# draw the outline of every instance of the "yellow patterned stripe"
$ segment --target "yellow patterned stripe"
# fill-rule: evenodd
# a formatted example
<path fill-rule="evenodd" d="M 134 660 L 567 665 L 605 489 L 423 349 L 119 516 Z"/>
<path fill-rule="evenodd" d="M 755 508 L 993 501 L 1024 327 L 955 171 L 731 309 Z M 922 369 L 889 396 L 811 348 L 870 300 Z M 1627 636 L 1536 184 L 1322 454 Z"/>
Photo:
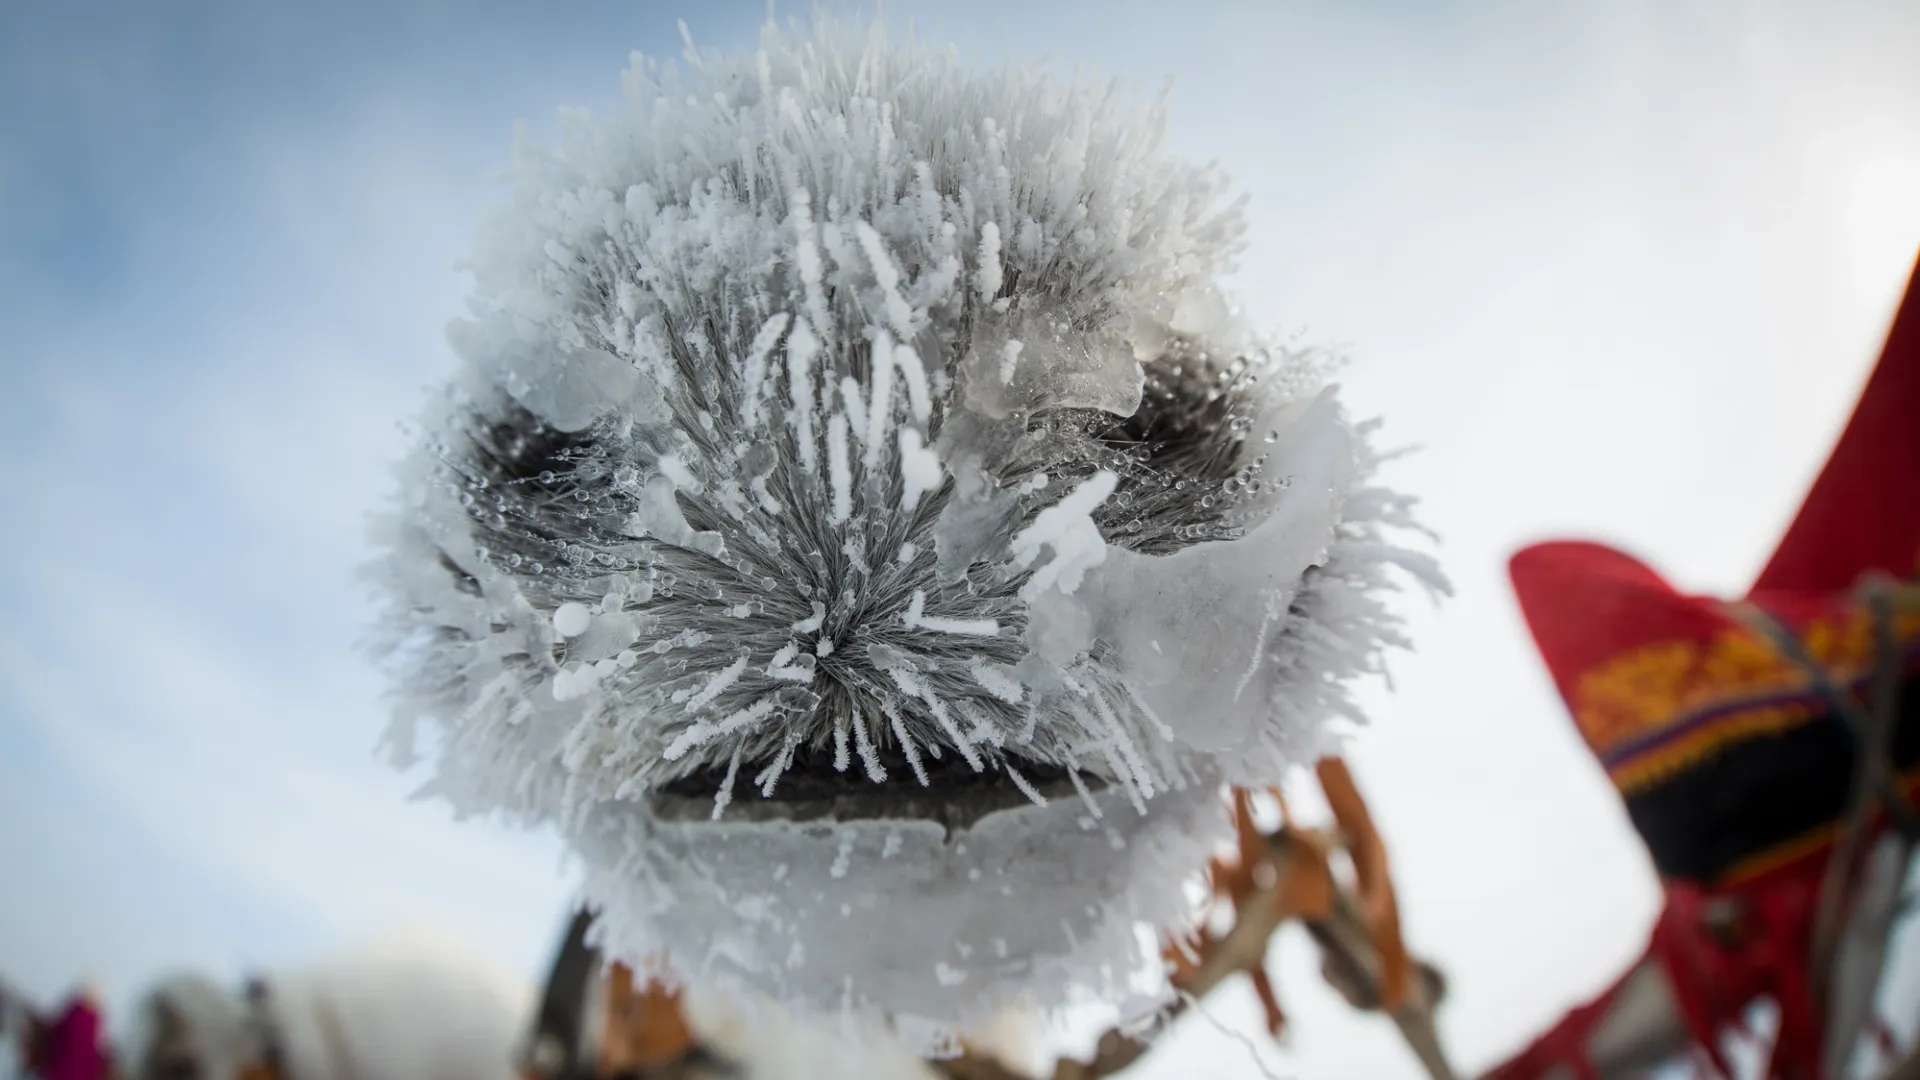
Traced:
<path fill-rule="evenodd" d="M 1604 758 L 1630 744 L 1651 739 L 1715 708 L 1736 708 L 1745 700 L 1790 697 L 1806 693 L 1811 686 L 1798 667 L 1763 640 L 1744 628 L 1730 627 L 1706 640 L 1684 639 L 1653 642 L 1612 657 L 1581 676 L 1574 689 L 1573 718 L 1592 749 Z M 1872 624 L 1865 610 L 1856 609 L 1810 622 L 1799 634 L 1806 651 L 1838 680 L 1851 681 L 1863 675 L 1872 661 Z M 1920 610 L 1905 609 L 1895 615 L 1894 636 L 1904 650 L 1920 640 Z"/>
<path fill-rule="evenodd" d="M 1653 747 L 1609 767 L 1608 774 L 1617 789 L 1625 795 L 1632 795 L 1666 781 L 1736 743 L 1765 736 L 1776 735 L 1805 724 L 1826 712 L 1824 708 L 1802 703 L 1766 705 L 1730 713 L 1680 737 Z"/>

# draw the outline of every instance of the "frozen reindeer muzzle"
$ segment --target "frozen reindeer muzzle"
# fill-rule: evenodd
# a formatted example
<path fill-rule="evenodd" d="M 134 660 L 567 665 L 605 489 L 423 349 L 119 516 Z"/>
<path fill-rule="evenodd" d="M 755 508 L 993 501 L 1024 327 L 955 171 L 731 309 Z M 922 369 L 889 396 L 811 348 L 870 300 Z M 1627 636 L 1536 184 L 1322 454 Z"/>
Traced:
<path fill-rule="evenodd" d="M 1164 155 L 1161 114 L 1112 91 L 1017 70 L 973 73 L 945 54 L 827 25 L 794 35 L 768 28 L 754 54 L 688 56 L 686 73 L 636 60 L 621 116 L 571 119 L 557 152 L 520 151 L 513 199 L 479 245 L 469 314 L 449 334 L 462 365 L 406 464 L 375 572 L 389 603 L 382 648 L 397 673 L 396 749 L 409 756 L 421 720 L 432 726 L 432 791 L 461 808 L 559 828 L 588 871 L 585 887 L 616 953 L 666 955 L 677 972 L 810 1005 L 884 1014 L 929 1044 L 1017 993 L 1050 1007 L 1079 985 L 1120 998 L 1151 959 L 1134 928 L 1191 917 L 1183 889 L 1227 827 L 1219 785 L 1263 781 L 1325 745 L 1328 718 L 1356 715 L 1344 685 L 1400 641 L 1387 602 L 1396 565 L 1437 586 L 1433 568 L 1387 535 L 1410 525 L 1408 500 L 1372 486 L 1368 429 L 1348 424 L 1313 357 L 1275 347 L 1244 328 L 1218 287 L 1242 231 L 1221 177 Z"/>

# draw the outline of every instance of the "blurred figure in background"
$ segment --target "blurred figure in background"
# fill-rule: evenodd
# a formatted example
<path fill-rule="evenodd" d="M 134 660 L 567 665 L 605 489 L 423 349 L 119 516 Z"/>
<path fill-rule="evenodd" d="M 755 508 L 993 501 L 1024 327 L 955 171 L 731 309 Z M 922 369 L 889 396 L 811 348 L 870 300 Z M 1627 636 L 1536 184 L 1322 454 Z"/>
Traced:
<path fill-rule="evenodd" d="M 500 972 L 473 951 L 430 932 L 414 931 L 380 937 L 307 967 L 261 972 L 240 985 L 229 985 L 197 972 L 180 972 L 154 982 L 133 1007 L 121 1058 L 127 1080 L 517 1080 L 513 1054 L 531 1013 L 533 987 Z M 40 1080 L 70 1080 L 65 1074 Z"/>
<path fill-rule="evenodd" d="M 110 1072 L 110 1056 L 104 1043 L 105 1029 L 101 996 L 91 984 L 84 984 L 73 993 L 59 1013 L 49 1019 L 37 1015 L 24 998 L 0 986 L 0 1033 L 13 1048 L 0 1076 L 32 1077 L 36 1080 L 106 1080 Z"/>

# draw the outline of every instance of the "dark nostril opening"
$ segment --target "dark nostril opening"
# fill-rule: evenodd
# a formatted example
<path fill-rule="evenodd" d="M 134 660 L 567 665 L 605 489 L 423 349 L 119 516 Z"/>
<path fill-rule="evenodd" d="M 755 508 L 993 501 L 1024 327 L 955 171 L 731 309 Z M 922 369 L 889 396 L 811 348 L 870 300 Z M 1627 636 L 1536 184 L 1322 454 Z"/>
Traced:
<path fill-rule="evenodd" d="M 926 789 L 897 746 L 881 746 L 876 754 L 887 775 L 885 781 L 872 781 L 857 760 L 843 770 L 836 769 L 831 749 L 810 746 L 797 749 L 772 796 L 775 801 L 804 802 L 835 799 L 856 793 L 866 795 L 913 795 L 927 789 L 945 797 L 996 789 L 1016 790 L 1003 769 L 973 770 L 958 754 L 948 753 L 938 758 L 923 758 L 921 765 L 929 781 Z M 686 798 L 710 799 L 722 789 L 727 769 L 724 762 L 698 768 L 661 786 L 660 793 Z M 1067 779 L 1068 771 L 1060 765 L 1008 754 L 1004 759 L 1032 784 L 1046 788 Z"/>
<path fill-rule="evenodd" d="M 462 489 L 461 500 L 474 523 L 480 544 L 510 570 L 525 567 L 537 573 L 540 562 L 554 560 L 549 548 L 557 540 L 579 540 L 582 526 L 579 513 L 555 512 L 554 505 L 562 499 L 572 509 L 577 488 L 588 482 L 580 466 L 596 447 L 590 434 L 560 432 L 511 399 L 475 410 L 466 420 L 463 445 L 454 451 L 449 479 Z M 459 590 L 475 597 L 483 594 L 480 582 L 444 553 L 439 562 Z"/>
<path fill-rule="evenodd" d="M 473 468 L 491 484 L 530 488 L 536 491 L 555 490 L 574 469 L 582 454 L 593 447 L 593 439 L 585 433 L 568 433 L 552 428 L 524 407 L 510 401 L 490 416 L 480 416 L 470 432 Z"/>
<path fill-rule="evenodd" d="M 454 578 L 456 587 L 463 592 L 477 597 L 482 595 L 482 589 L 478 579 L 457 565 L 444 551 L 440 558 L 440 565 Z"/>

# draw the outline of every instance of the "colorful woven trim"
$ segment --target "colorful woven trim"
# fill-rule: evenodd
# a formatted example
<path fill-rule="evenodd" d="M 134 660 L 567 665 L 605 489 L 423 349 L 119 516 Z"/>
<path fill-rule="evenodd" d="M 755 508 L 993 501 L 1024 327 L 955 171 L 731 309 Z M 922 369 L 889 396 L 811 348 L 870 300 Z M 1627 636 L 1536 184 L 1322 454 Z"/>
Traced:
<path fill-rule="evenodd" d="M 1731 888 L 1747 884 L 1781 869 L 1803 861 L 1832 845 L 1845 822 L 1836 821 L 1823 825 L 1765 849 L 1752 853 L 1734 864 L 1714 881 L 1714 888 Z M 1920 764 L 1899 773 L 1900 787 L 1910 804 L 1920 797 Z"/>
<path fill-rule="evenodd" d="M 1611 781 L 1624 795 L 1651 788 L 1697 765 L 1721 751 L 1740 742 L 1781 733 L 1834 712 L 1825 697 L 1804 684 L 1794 690 L 1737 699 L 1701 709 L 1667 727 L 1600 757 Z M 1920 675 L 1920 643 L 1908 642 L 1902 668 L 1904 676 Z M 1848 682 L 1836 681 L 1856 694 L 1864 693 L 1872 675 L 1863 672 Z"/>
<path fill-rule="evenodd" d="M 1682 770 L 1731 743 L 1789 729 L 1831 711 L 1801 669 L 1766 642 L 1743 628 L 1731 628 L 1704 641 L 1685 639 L 1654 642 L 1613 657 L 1582 676 L 1575 689 L 1574 719 L 1617 787 L 1624 792 L 1642 789 Z M 1798 633 L 1807 652 L 1842 686 L 1861 686 L 1870 677 L 1873 646 L 1871 621 L 1865 610 L 1855 609 L 1810 621 Z M 1920 611 L 1896 614 L 1893 629 L 1906 669 L 1920 662 Z"/>

